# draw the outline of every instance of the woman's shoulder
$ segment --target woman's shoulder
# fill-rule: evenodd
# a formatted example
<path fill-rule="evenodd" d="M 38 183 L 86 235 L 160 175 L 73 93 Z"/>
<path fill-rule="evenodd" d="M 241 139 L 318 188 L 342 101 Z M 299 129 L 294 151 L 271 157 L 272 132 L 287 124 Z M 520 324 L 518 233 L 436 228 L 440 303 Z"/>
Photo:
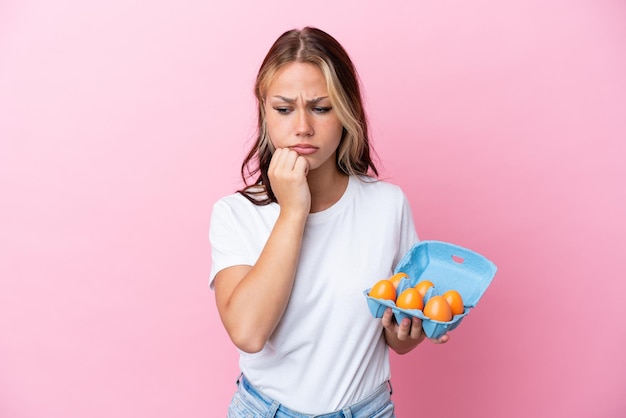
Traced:
<path fill-rule="evenodd" d="M 248 200 L 239 192 L 235 192 L 221 197 L 214 202 L 214 206 L 235 206 L 243 204 Z"/>
<path fill-rule="evenodd" d="M 274 204 L 257 204 L 252 201 L 256 199 L 259 201 L 258 195 L 252 194 L 245 195 L 241 192 L 235 192 L 224 196 L 215 201 L 213 206 L 214 210 L 229 210 L 234 212 L 253 211 L 263 211 L 271 208 Z"/>
<path fill-rule="evenodd" d="M 357 186 L 368 193 L 368 195 L 374 195 L 378 197 L 388 196 L 401 197 L 405 196 L 404 192 L 400 186 L 389 181 L 367 176 L 355 176 Z"/>

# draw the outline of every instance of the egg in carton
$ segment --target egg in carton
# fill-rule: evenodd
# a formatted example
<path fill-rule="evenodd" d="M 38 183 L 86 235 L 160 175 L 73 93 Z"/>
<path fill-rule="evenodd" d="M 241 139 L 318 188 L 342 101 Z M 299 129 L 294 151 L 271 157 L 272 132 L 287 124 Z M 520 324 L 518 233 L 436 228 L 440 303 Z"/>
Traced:
<path fill-rule="evenodd" d="M 422 319 L 422 326 L 427 337 L 432 338 L 439 338 L 447 332 L 454 330 L 476 305 L 494 278 L 497 268 L 494 263 L 483 256 L 475 252 L 457 245 L 440 241 L 421 241 L 413 246 L 403 257 L 394 270 L 394 274 L 402 272 L 409 276 L 400 280 L 396 294 L 400 295 L 403 290 L 414 286 L 421 281 L 428 280 L 432 282 L 434 286 L 429 288 L 424 297 L 424 306 L 434 295 L 441 295 L 449 290 L 455 290 L 459 292 L 463 300 L 464 306 L 464 312 L 455 316 L 449 321 L 445 322 L 433 320 L 425 316 L 422 310 L 398 308 L 394 301 L 373 298 L 368 295 L 370 288 L 364 291 L 371 314 L 376 318 L 381 318 L 386 308 L 391 307 L 396 320 L 399 324 L 404 317 L 417 317 Z"/>

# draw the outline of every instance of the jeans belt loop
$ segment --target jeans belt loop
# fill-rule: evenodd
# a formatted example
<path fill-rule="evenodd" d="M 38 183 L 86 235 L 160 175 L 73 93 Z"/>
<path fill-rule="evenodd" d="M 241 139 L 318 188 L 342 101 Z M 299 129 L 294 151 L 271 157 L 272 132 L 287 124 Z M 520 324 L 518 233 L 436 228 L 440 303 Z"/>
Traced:
<path fill-rule="evenodd" d="M 272 404 L 266 415 L 267 418 L 275 418 L 277 412 L 281 404 L 277 401 L 273 400 Z"/>

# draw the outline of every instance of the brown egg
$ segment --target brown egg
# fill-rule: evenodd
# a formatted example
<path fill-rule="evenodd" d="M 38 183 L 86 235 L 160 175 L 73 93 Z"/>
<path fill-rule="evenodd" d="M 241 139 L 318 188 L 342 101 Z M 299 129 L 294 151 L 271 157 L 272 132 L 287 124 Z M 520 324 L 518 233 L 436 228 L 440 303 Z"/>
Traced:
<path fill-rule="evenodd" d="M 416 309 L 420 310 L 424 307 L 423 302 L 423 298 L 416 288 L 407 288 L 397 297 L 396 304 L 397 308 L 408 309 Z"/>
<path fill-rule="evenodd" d="M 453 316 L 450 306 L 444 297 L 440 295 L 437 295 L 430 298 L 426 304 L 423 311 L 424 315 L 430 319 L 443 322 L 447 322 L 452 320 Z"/>
<path fill-rule="evenodd" d="M 425 296 L 427 292 L 430 287 L 434 287 L 434 285 L 431 281 L 427 280 L 424 280 L 419 282 L 414 286 L 419 292 L 422 296 Z"/>
<path fill-rule="evenodd" d="M 449 305 L 451 309 L 453 315 L 458 315 L 464 313 L 464 306 L 462 297 L 458 291 L 454 290 L 448 290 L 442 295 Z"/>

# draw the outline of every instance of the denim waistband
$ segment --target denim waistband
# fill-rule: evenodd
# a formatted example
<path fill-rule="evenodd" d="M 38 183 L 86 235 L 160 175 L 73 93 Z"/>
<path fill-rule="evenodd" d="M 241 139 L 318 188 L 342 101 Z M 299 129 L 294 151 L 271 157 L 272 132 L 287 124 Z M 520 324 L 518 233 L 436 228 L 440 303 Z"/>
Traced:
<path fill-rule="evenodd" d="M 259 400 L 271 411 L 275 411 L 280 416 L 284 416 L 300 418 L 313 418 L 348 418 L 356 416 L 366 408 L 371 407 L 371 403 L 378 401 L 383 405 L 390 400 L 391 392 L 391 385 L 388 381 L 382 384 L 373 392 L 361 401 L 337 411 L 319 415 L 309 415 L 289 409 L 283 405 L 267 396 L 261 392 L 249 382 L 247 378 L 242 374 L 238 381 L 247 392 Z"/>

